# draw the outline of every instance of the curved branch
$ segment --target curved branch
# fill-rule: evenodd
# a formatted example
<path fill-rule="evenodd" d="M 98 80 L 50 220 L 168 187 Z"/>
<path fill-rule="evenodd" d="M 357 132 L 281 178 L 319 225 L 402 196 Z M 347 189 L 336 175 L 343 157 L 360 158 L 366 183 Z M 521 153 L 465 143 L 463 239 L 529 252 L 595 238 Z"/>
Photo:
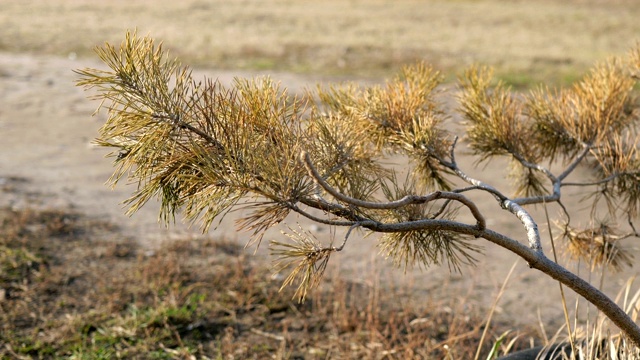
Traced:
<path fill-rule="evenodd" d="M 359 222 L 352 225 L 349 229 L 345 235 L 345 237 L 342 244 L 338 247 L 334 247 L 335 252 L 336 251 L 342 251 L 342 250 L 346 244 L 350 235 L 352 231 L 358 227 L 361 227 L 368 224 L 375 224 L 375 222 L 373 221 L 366 221 L 364 222 Z"/>
<path fill-rule="evenodd" d="M 628 223 L 631 228 L 633 232 L 636 237 L 640 237 L 640 233 L 638 233 L 630 215 L 628 213 L 627 215 L 627 219 Z"/>
<path fill-rule="evenodd" d="M 570 214 L 568 210 L 564 204 L 561 200 L 558 200 L 556 203 L 560 206 L 564 213 L 567 219 L 567 223 L 569 223 L 571 222 L 571 218 Z"/>
<path fill-rule="evenodd" d="M 512 201 L 520 205 L 524 205 L 555 202 L 559 200 L 561 195 L 560 190 L 561 184 L 561 180 L 554 175 L 550 170 L 543 166 L 538 164 L 528 162 L 518 154 L 514 153 L 510 154 L 525 167 L 543 173 L 551 182 L 553 187 L 553 191 L 551 195 L 545 195 L 513 199 Z M 577 164 L 572 164 L 574 168 Z"/>
<path fill-rule="evenodd" d="M 519 154 L 511 152 L 510 153 L 520 164 L 527 168 L 541 172 L 551 181 L 553 188 L 553 194 L 512 199 L 512 201 L 520 205 L 525 205 L 556 202 L 560 200 L 561 194 L 561 187 L 569 185 L 581 185 L 574 183 L 562 183 L 563 180 L 572 173 L 575 169 L 588 154 L 592 147 L 589 145 L 585 145 L 583 150 L 565 170 L 557 177 L 547 168 L 539 164 L 532 163 L 526 160 Z M 478 184 L 475 179 L 469 179 L 467 175 L 461 176 L 456 170 L 456 174 L 466 181 L 474 185 Z M 454 159 L 453 146 L 455 146 L 455 141 L 453 142 L 451 153 L 452 163 L 448 163 L 457 167 Z M 609 178 L 593 184 L 594 185 L 607 182 L 615 177 L 609 177 Z"/>
<path fill-rule="evenodd" d="M 447 207 L 451 202 L 453 200 L 447 199 L 444 203 L 440 208 L 439 210 L 432 214 L 431 213 L 430 219 L 434 219 L 441 215 L 445 211 Z"/>
<path fill-rule="evenodd" d="M 451 192 L 436 191 L 425 196 L 412 195 L 408 195 L 398 200 L 382 203 L 366 201 L 354 198 L 341 193 L 335 189 L 322 178 L 312 163 L 308 153 L 302 151 L 301 158 L 311 177 L 325 190 L 337 199 L 353 206 L 364 208 L 381 210 L 390 209 L 394 209 L 413 204 L 421 204 L 440 199 L 447 199 L 459 201 L 468 208 L 476 220 L 479 229 L 484 229 L 486 226 L 486 222 L 480 211 L 475 204 L 463 195 L 457 193 Z"/>
<path fill-rule="evenodd" d="M 179 115 L 175 114 L 168 114 L 155 112 L 151 114 L 151 118 L 161 120 L 182 129 L 186 129 L 199 136 L 213 146 L 219 151 L 224 151 L 224 147 L 221 143 L 211 136 L 205 132 L 189 124 L 182 120 Z"/>
<path fill-rule="evenodd" d="M 357 222 L 366 221 L 367 219 L 360 216 L 355 213 L 352 209 L 348 209 L 340 205 L 341 204 L 330 203 L 323 199 L 314 199 L 307 197 L 298 200 L 299 202 L 305 205 L 331 214 L 348 220 L 353 222 Z"/>

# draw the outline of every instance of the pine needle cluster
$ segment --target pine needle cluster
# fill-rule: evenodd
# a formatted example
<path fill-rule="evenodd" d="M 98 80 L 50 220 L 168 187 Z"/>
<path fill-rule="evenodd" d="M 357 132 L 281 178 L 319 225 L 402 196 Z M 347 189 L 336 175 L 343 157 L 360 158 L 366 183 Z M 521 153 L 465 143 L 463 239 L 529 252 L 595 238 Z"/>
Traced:
<path fill-rule="evenodd" d="M 461 265 L 472 265 L 476 263 L 475 255 L 481 253 L 481 248 L 473 238 L 452 232 L 435 229 L 427 230 L 419 230 L 385 233 L 381 239 L 379 245 L 382 253 L 393 260 L 394 264 L 406 270 L 415 266 L 424 267 L 446 263 L 450 271 L 461 272 Z M 384 212 L 382 221 L 390 223 L 404 223 L 426 219 L 440 219 L 451 220 L 455 219 L 458 213 L 458 208 L 452 206 L 446 201 L 444 202 L 435 202 L 411 204 L 395 210 Z M 417 185 L 409 179 L 403 183 L 394 178 L 392 182 L 383 184 L 381 188 L 387 200 L 392 201 L 417 193 Z"/>
<path fill-rule="evenodd" d="M 450 172 L 438 162 L 435 157 L 445 158 L 451 144 L 451 136 L 440 126 L 447 118 L 436 98 L 442 79 L 440 73 L 423 63 L 401 69 L 401 73 L 384 86 L 376 85 L 364 89 L 354 85 L 325 89 L 319 88 L 317 95 L 321 102 L 318 106 L 327 108 L 340 120 L 349 124 L 351 134 L 360 134 L 375 146 L 378 151 L 402 153 L 413 159 L 415 175 L 429 189 L 450 189 L 451 184 L 447 180 L 446 175 Z"/>
<path fill-rule="evenodd" d="M 281 242 L 275 240 L 271 242 L 271 254 L 277 258 L 274 268 L 278 273 L 290 267 L 294 267 L 283 283 L 282 288 L 292 285 L 297 285 L 297 289 L 294 295 L 301 303 L 305 300 L 309 290 L 318 286 L 326 269 L 330 257 L 333 252 L 338 250 L 330 244 L 328 247 L 323 247 L 311 233 L 303 231 L 302 229 L 294 230 L 290 228 L 288 232 L 281 232 L 293 242 Z"/>
<path fill-rule="evenodd" d="M 633 265 L 633 254 L 627 249 L 620 246 L 619 241 L 623 237 L 617 232 L 616 228 L 606 223 L 602 223 L 595 227 L 581 230 L 565 225 L 559 225 L 563 230 L 562 236 L 568 241 L 567 252 L 569 256 L 576 260 L 587 259 L 592 269 L 604 266 L 609 267 L 617 271 Z"/>

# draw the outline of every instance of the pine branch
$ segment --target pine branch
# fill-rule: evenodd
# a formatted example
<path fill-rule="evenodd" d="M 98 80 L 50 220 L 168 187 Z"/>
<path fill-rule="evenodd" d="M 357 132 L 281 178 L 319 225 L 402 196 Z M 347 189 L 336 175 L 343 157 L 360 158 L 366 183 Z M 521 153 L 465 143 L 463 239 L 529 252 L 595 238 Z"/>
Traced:
<path fill-rule="evenodd" d="M 279 258 L 276 269 L 293 268 L 283 285 L 296 284 L 298 299 L 304 299 L 312 287 L 317 286 L 332 253 L 343 250 L 353 230 L 359 228 L 382 234 L 382 246 L 397 264 L 425 266 L 447 262 L 451 270 L 459 270 L 461 264 L 472 264 L 479 249 L 475 239 L 480 237 L 511 251 L 537 269 L 567 285 L 596 306 L 640 346 L 640 328 L 607 296 L 543 255 L 537 224 L 524 206 L 556 202 L 566 214 L 565 234 L 580 251 L 598 242 L 595 255 L 605 262 L 617 258 L 618 264 L 629 262 L 615 242 L 638 235 L 633 221 L 640 211 L 640 141 L 635 130 L 639 118 L 631 92 L 636 80 L 627 72 L 638 73 L 640 50 L 634 52 L 629 63 L 614 59 L 599 65 L 573 88 L 553 92 L 542 88 L 524 97 L 515 97 L 503 83 L 492 85 L 491 70 L 472 67 L 461 81 L 460 109 L 466 119 L 468 145 L 481 162 L 506 155 L 519 185 L 513 199 L 486 182 L 470 177 L 455 160 L 457 137 L 453 138 L 442 124 L 448 118 L 435 98 L 442 76 L 424 63 L 409 67 L 384 86 L 317 89 L 318 104 L 307 98 L 292 97 L 269 79 L 237 79 L 229 89 L 212 80 L 195 83 L 188 68 L 171 59 L 150 39 L 128 34 L 119 49 L 109 44 L 96 51 L 111 71 L 88 69 L 76 71 L 81 77 L 78 85 L 96 89 L 108 117 L 96 143 L 114 148 L 114 186 L 125 174 L 139 186 L 128 201 L 132 213 L 156 196 L 161 201 L 161 215 L 167 222 L 181 209 L 187 219 L 202 221 L 205 231 L 211 223 L 241 205 L 253 211 L 238 224 L 259 240 L 267 229 L 285 220 L 291 211 L 318 223 L 349 228 L 340 246 L 324 245 L 302 230 L 285 233 L 291 242 L 272 242 L 272 253 Z M 631 232 L 619 231 L 608 225 L 581 231 L 569 227 L 570 212 L 563 203 L 561 189 L 567 186 L 597 186 L 593 196 L 593 218 L 598 200 L 606 199 L 610 216 L 625 211 Z M 487 228 L 483 214 L 466 193 L 478 190 L 492 195 L 500 207 L 522 222 L 529 246 Z M 393 172 L 382 167 L 380 159 L 391 153 L 404 155 L 412 170 L 402 186 Z M 595 181 L 573 182 L 565 181 L 579 166 L 594 169 Z M 456 221 L 458 202 L 474 216 L 475 225 Z M 549 170 L 558 158 L 567 164 L 558 176 Z M 457 178 L 470 186 L 455 188 Z M 382 192 L 387 201 L 378 201 L 376 195 Z M 323 212 L 322 216 L 314 215 L 313 209 Z"/>

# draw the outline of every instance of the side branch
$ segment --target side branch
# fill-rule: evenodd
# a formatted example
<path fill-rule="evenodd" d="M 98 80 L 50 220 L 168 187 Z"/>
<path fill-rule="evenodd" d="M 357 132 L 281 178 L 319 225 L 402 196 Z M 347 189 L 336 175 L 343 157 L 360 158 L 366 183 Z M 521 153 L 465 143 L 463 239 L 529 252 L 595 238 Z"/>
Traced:
<path fill-rule="evenodd" d="M 500 203 L 508 198 L 494 187 L 479 180 L 471 177 L 461 170 L 457 164 L 455 157 L 455 147 L 458 140 L 458 136 L 455 136 L 450 148 L 449 156 L 451 161 L 446 161 L 440 157 L 434 156 L 440 164 L 452 171 L 461 179 L 466 182 L 472 185 L 472 188 L 460 189 L 464 191 L 475 189 L 482 190 L 488 192 L 494 196 Z"/>
<path fill-rule="evenodd" d="M 520 155 L 516 153 L 511 153 L 512 156 L 525 167 L 531 169 L 538 171 L 542 173 L 550 179 L 552 183 L 556 183 L 560 180 L 554 175 L 552 174 L 550 170 L 543 166 L 539 164 L 532 163 L 527 161 Z"/>
<path fill-rule="evenodd" d="M 517 154 L 513 153 L 512 154 L 523 166 L 541 172 L 548 177 L 552 184 L 553 188 L 552 194 L 548 195 L 530 197 L 514 199 L 512 200 L 520 205 L 524 205 L 544 203 L 557 202 L 561 199 L 561 187 L 568 185 L 562 181 L 570 175 L 588 154 L 591 149 L 591 145 L 586 145 L 582 151 L 567 167 L 560 175 L 556 177 L 546 168 L 538 164 L 534 164 L 527 161 Z"/>
<path fill-rule="evenodd" d="M 455 148 L 458 138 L 457 136 L 451 145 L 450 154 L 450 163 L 442 159 L 438 159 L 442 165 L 450 169 L 463 180 L 472 185 L 472 188 L 477 188 L 488 192 L 492 194 L 500 204 L 501 207 L 515 215 L 522 223 L 526 230 L 530 248 L 541 254 L 543 253 L 541 243 L 539 231 L 535 222 L 531 216 L 521 205 L 517 200 L 511 200 L 493 187 L 477 179 L 470 177 L 458 167 L 455 158 Z M 557 187 L 559 197 L 559 184 Z"/>
<path fill-rule="evenodd" d="M 173 114 L 173 115 L 161 113 L 152 113 L 152 118 L 164 121 L 173 125 L 178 128 L 182 129 L 186 129 L 195 134 L 199 136 L 210 144 L 214 146 L 218 151 L 225 151 L 224 146 L 218 141 L 205 132 L 191 125 L 180 119 L 180 115 Z"/>
<path fill-rule="evenodd" d="M 575 168 L 581 163 L 584 158 L 588 155 L 592 148 L 592 146 L 587 144 L 582 151 L 566 169 L 558 176 L 558 180 L 561 181 L 563 180 L 572 173 Z"/>
<path fill-rule="evenodd" d="M 398 200 L 382 203 L 365 201 L 348 196 L 339 192 L 324 180 L 312 163 L 308 153 L 302 151 L 301 158 L 310 176 L 325 190 L 337 199 L 351 205 L 363 208 L 382 210 L 389 209 L 395 209 L 412 204 L 421 204 L 440 199 L 456 200 L 465 205 L 470 211 L 476 220 L 478 229 L 482 230 L 486 228 L 486 222 L 479 209 L 475 204 L 462 194 L 451 192 L 436 191 L 425 196 L 412 195 L 408 195 Z"/>

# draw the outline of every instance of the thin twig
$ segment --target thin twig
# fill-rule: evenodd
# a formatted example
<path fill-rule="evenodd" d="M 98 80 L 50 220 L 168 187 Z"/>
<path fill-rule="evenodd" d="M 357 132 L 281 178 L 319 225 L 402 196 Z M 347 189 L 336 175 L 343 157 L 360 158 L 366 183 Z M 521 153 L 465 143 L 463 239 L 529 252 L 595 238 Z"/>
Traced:
<path fill-rule="evenodd" d="M 545 195 L 513 199 L 514 202 L 520 205 L 524 205 L 555 202 L 559 200 L 561 196 L 560 190 L 561 182 L 550 170 L 543 166 L 538 164 L 528 162 L 519 154 L 515 153 L 511 153 L 513 157 L 521 163 L 524 167 L 538 171 L 544 174 L 551 182 L 553 187 L 553 191 L 551 195 Z"/>
<path fill-rule="evenodd" d="M 592 146 L 586 145 L 584 149 L 570 165 L 557 177 L 548 169 L 542 165 L 528 162 L 519 154 L 515 153 L 511 153 L 512 156 L 527 168 L 541 172 L 551 181 L 553 188 L 553 194 L 537 196 L 512 199 L 512 201 L 520 205 L 528 205 L 544 203 L 558 202 L 561 197 L 561 186 L 579 186 L 596 185 L 607 182 L 619 175 L 613 175 L 597 182 L 589 183 L 563 183 L 562 180 L 566 178 L 576 168 L 589 152 Z"/>
<path fill-rule="evenodd" d="M 155 119 L 164 120 L 180 128 L 186 129 L 196 134 L 208 142 L 219 150 L 224 152 L 224 146 L 218 141 L 203 131 L 181 120 L 179 116 L 174 114 L 171 115 L 167 114 L 158 113 L 154 113 L 150 116 Z"/>
<path fill-rule="evenodd" d="M 627 216 L 627 220 L 629 225 L 633 231 L 635 236 L 638 237 L 640 237 L 640 235 L 636 229 L 636 228 L 633 223 L 631 216 L 628 213 Z"/>
<path fill-rule="evenodd" d="M 331 220 L 315 216 L 303 210 L 296 205 L 289 205 L 289 208 L 299 214 L 311 220 L 322 224 L 334 226 L 353 226 L 354 224 L 358 224 L 358 222 L 351 221 L 347 221 Z"/>
<path fill-rule="evenodd" d="M 436 218 L 443 213 L 452 200 L 451 199 L 447 199 L 444 203 L 440 208 L 440 209 L 430 216 L 431 219 L 435 219 Z"/>
<path fill-rule="evenodd" d="M 450 160 L 452 161 L 447 161 L 439 157 L 435 157 L 441 164 L 449 169 L 455 173 L 459 177 L 464 181 L 470 184 L 474 187 L 480 190 L 486 191 L 491 193 L 500 203 L 508 198 L 495 188 L 477 179 L 473 178 L 469 176 L 459 168 L 455 159 L 455 147 L 457 143 L 458 137 L 456 136 L 453 141 L 450 148 Z"/>
<path fill-rule="evenodd" d="M 582 151 L 566 169 L 557 177 L 559 181 L 563 180 L 573 172 L 573 171 L 581 162 L 588 154 L 592 148 L 592 146 L 588 144 L 587 143 Z"/>
<path fill-rule="evenodd" d="M 594 186 L 604 184 L 609 182 L 613 180 L 621 175 L 623 175 L 619 173 L 615 173 L 603 179 L 591 182 L 564 182 L 560 185 L 563 186 Z"/>
<path fill-rule="evenodd" d="M 539 164 L 532 163 L 526 160 L 519 154 L 511 152 L 511 155 L 523 165 L 524 167 L 538 171 L 544 174 L 554 183 L 558 181 L 558 180 L 555 175 L 552 174 L 550 170 L 543 166 Z"/>
<path fill-rule="evenodd" d="M 359 222 L 352 225 L 347 232 L 345 236 L 342 244 L 338 247 L 334 247 L 333 250 L 336 251 L 342 251 L 351 233 L 355 228 L 360 227 L 364 225 L 369 223 L 373 223 L 373 221 L 365 222 L 367 221 L 363 222 Z"/>
<path fill-rule="evenodd" d="M 483 190 L 485 189 L 480 186 L 473 185 L 467 187 L 456 189 L 451 190 L 451 192 L 457 193 L 461 193 L 470 191 L 475 190 Z"/>
<path fill-rule="evenodd" d="M 570 214 L 568 210 L 564 204 L 561 200 L 556 201 L 556 203 L 560 206 L 564 213 L 567 218 L 567 223 L 568 225 L 571 221 L 571 219 Z"/>
<path fill-rule="evenodd" d="M 335 216 L 349 220 L 355 222 L 369 220 L 366 218 L 364 218 L 358 215 L 352 210 L 345 207 L 339 204 L 329 202 L 320 197 L 314 198 L 305 197 L 298 200 L 303 204 L 310 207 L 329 213 Z M 351 224 L 347 225 L 350 226 Z"/>
<path fill-rule="evenodd" d="M 539 171 L 545 174 L 551 181 L 553 188 L 553 194 L 538 196 L 513 199 L 513 201 L 521 205 L 527 205 L 545 203 L 558 202 L 561 197 L 561 186 L 585 186 L 590 184 L 572 183 L 563 183 L 562 181 L 576 168 L 589 152 L 592 146 L 585 145 L 583 150 L 571 164 L 557 177 L 551 173 L 548 169 L 538 164 L 535 164 L 528 162 L 518 154 L 512 153 L 513 156 L 525 167 Z M 604 183 L 610 181 L 609 180 L 597 182 L 590 185 L 596 185 L 600 183 Z"/>

